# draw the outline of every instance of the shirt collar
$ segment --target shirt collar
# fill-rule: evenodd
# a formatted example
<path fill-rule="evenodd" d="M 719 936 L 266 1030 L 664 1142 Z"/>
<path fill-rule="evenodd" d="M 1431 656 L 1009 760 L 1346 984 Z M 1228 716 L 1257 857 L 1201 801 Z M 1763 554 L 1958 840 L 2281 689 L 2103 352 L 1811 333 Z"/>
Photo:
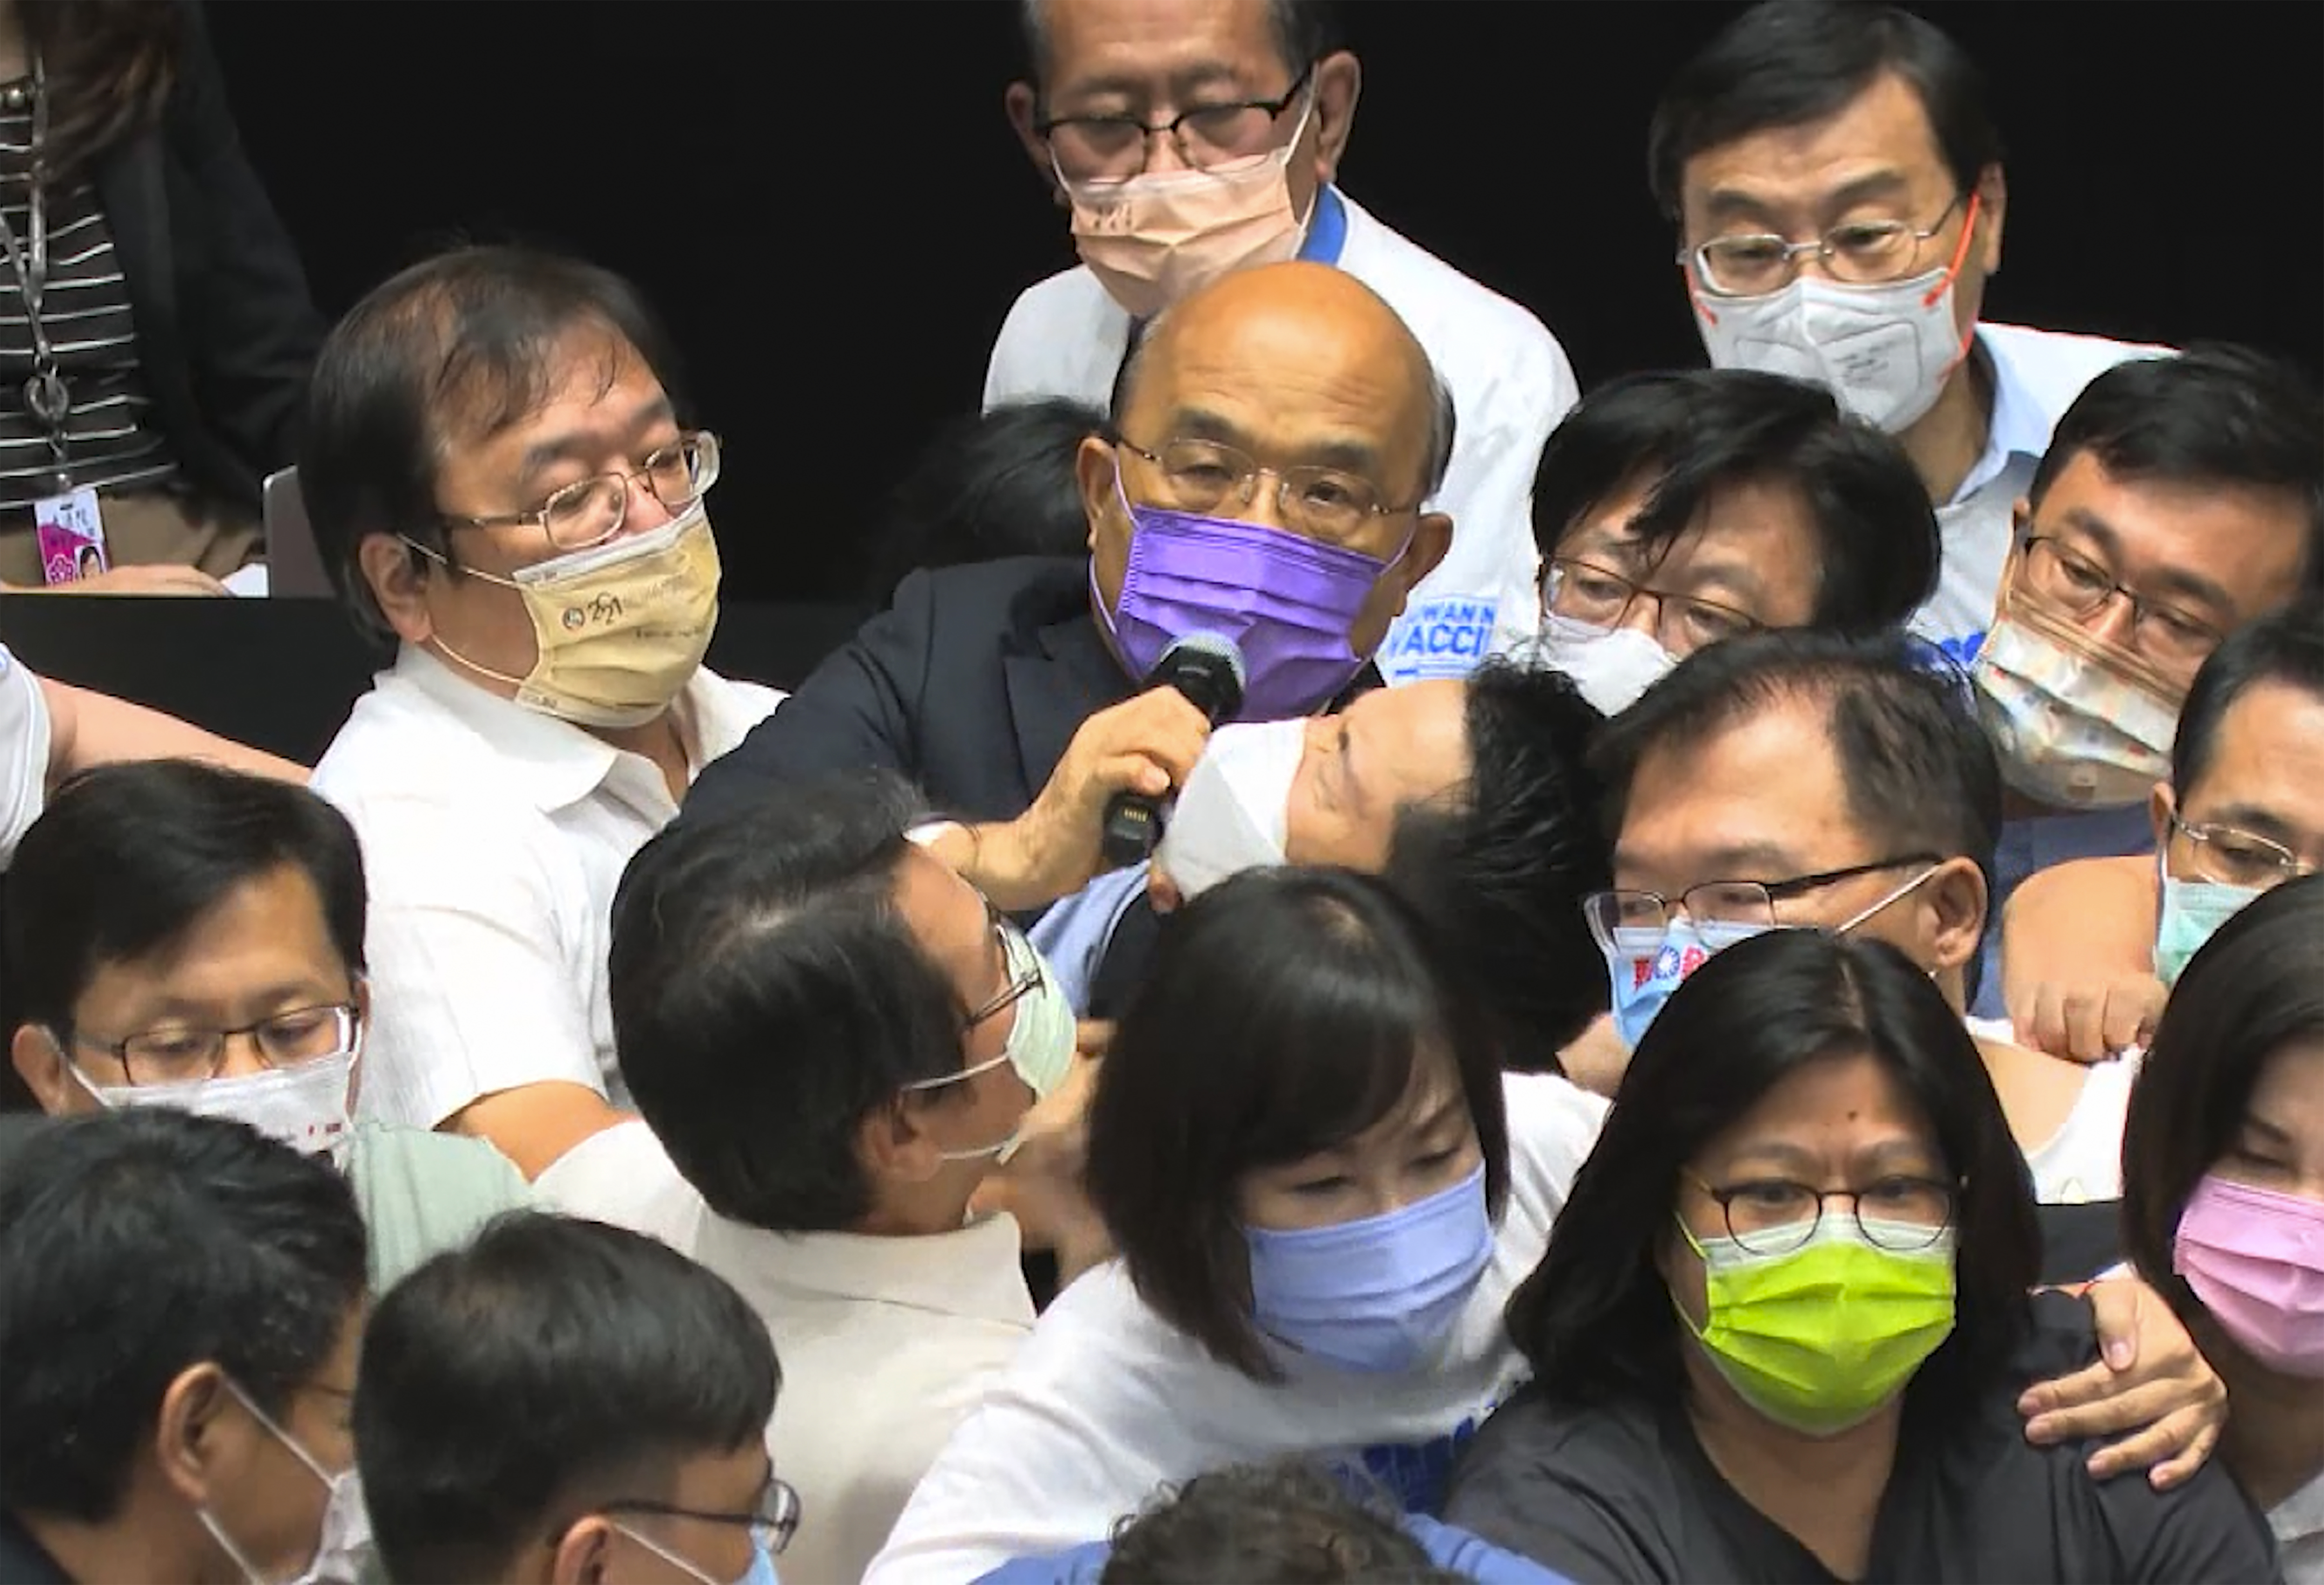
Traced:
<path fill-rule="evenodd" d="M 2037 461 L 2048 448 L 2052 424 L 2015 369 L 2006 348 L 1979 325 L 1974 333 L 1976 347 L 1987 361 L 1992 378 L 1993 402 L 1985 449 L 1953 496 L 1954 503 L 1968 499 L 2006 471 L 2016 458 Z"/>
<path fill-rule="evenodd" d="M 625 755 L 587 730 L 487 691 L 424 649 L 407 644 L 400 649 L 392 675 L 475 736 L 490 752 L 501 771 L 545 814 L 579 803 L 598 791 Z M 728 685 L 706 668 L 698 668 L 671 706 L 693 770 L 734 746 L 750 727 L 730 705 Z"/>
<path fill-rule="evenodd" d="M 1035 1313 L 1022 1272 L 1019 1229 L 1006 1213 L 980 1217 L 955 1232 L 910 1237 L 878 1237 L 836 1232 L 777 1233 L 750 1227 L 705 1211 L 695 1242 L 695 1256 L 752 1296 L 787 1293 L 819 1298 L 877 1302 L 964 1319 L 1031 1326 Z M 781 1310 L 780 1302 L 757 1302 L 764 1312 Z"/>

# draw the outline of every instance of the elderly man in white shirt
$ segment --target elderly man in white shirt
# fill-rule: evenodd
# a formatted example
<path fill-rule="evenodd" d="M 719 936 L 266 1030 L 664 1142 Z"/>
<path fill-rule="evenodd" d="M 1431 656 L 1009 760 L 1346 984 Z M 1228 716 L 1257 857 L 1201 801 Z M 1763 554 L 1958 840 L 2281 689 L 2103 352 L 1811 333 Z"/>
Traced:
<path fill-rule="evenodd" d="M 1923 475 L 1945 536 L 1939 591 L 1913 621 L 1914 632 L 1964 667 L 1973 662 L 1990 626 L 2012 538 L 2012 520 L 2057 422 L 2089 381 L 2121 360 L 2167 349 L 1978 322 L 1987 282 L 1999 271 L 2007 199 L 2001 139 L 1976 64 L 1935 26 L 1898 8 L 1845 0 L 1765 0 L 1721 31 L 1670 83 L 1655 114 L 1647 154 L 1655 199 L 1679 230 L 1679 265 L 1712 365 L 1794 375 L 1829 385 L 1849 410 L 1897 435 Z"/>
<path fill-rule="evenodd" d="M 625 1115 L 604 989 L 610 901 L 628 858 L 669 820 L 700 767 L 734 745 L 782 696 L 717 677 L 701 664 L 716 619 L 719 561 L 702 500 L 719 471 L 717 438 L 681 425 L 659 332 L 629 285 L 591 264 L 521 249 L 468 247 L 416 265 L 371 292 L 331 334 L 313 374 L 300 477 L 319 547 L 362 625 L 395 643 L 396 654 L 317 766 L 313 785 L 346 811 L 363 838 L 373 891 L 369 948 L 376 1005 L 359 1106 L 364 1119 L 429 1126 L 490 1140 L 530 1176 Z"/>
<path fill-rule="evenodd" d="M 1537 559 L 1528 524 L 1530 479 L 1544 440 L 1580 394 L 1566 353 L 1531 312 L 1465 276 L 1379 222 L 1334 185 L 1361 86 L 1358 58 L 1341 45 L 1327 0 L 1021 0 L 1034 80 L 1009 88 L 1007 113 L 1037 168 L 1069 209 L 1081 264 L 1028 288 L 1010 311 L 991 354 L 984 395 L 987 408 L 1035 396 L 1067 396 L 1105 405 L 1128 348 L 1156 312 L 1232 269 L 1296 257 L 1338 266 L 1376 292 L 1409 327 L 1453 395 L 1459 424 L 1449 471 L 1432 504 L 1456 524 L 1447 556 L 1416 588 L 1375 660 L 1389 684 L 1464 675 L 1485 656 L 1530 636 L 1537 626 Z"/>

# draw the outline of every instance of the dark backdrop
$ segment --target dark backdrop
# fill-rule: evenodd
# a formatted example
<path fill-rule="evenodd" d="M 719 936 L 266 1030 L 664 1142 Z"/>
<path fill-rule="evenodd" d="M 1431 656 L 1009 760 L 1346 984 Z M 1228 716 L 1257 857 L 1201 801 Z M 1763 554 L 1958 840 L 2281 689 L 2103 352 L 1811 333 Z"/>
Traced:
<path fill-rule="evenodd" d="M 636 279 L 670 320 L 706 419 L 732 442 L 716 514 L 730 588 L 754 598 L 812 598 L 852 591 L 865 572 L 868 514 L 904 459 L 940 416 L 976 403 L 990 341 L 1018 290 L 1072 260 L 1065 227 L 1005 127 L 1000 96 L 1018 65 L 1012 0 L 209 0 L 214 30 L 251 156 L 304 253 L 321 306 L 336 314 L 384 273 L 451 235 L 531 238 L 576 247 Z M 2324 7 L 2310 0 L 2198 0 L 2135 4 L 1921 4 L 1993 72 L 2013 156 L 2006 266 L 1987 301 L 1995 319 L 2168 342 L 2215 336 L 2272 345 L 2324 373 Z M 1367 74 L 1345 184 L 1382 218 L 1538 313 L 1567 347 L 1586 387 L 1628 368 L 1702 360 L 1642 173 L 1644 125 L 1668 70 L 1739 6 L 1640 0 L 1357 0 L 1345 8 Z"/>

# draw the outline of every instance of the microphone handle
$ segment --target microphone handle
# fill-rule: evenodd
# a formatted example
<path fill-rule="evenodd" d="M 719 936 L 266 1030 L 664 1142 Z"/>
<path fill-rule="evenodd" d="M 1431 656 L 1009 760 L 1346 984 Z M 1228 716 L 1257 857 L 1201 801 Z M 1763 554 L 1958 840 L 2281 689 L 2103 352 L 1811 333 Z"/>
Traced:
<path fill-rule="evenodd" d="M 1101 855 L 1110 868 L 1125 868 L 1143 861 L 1152 853 L 1161 832 L 1161 820 L 1156 801 L 1140 793 L 1118 792 L 1108 803 L 1101 836 Z"/>

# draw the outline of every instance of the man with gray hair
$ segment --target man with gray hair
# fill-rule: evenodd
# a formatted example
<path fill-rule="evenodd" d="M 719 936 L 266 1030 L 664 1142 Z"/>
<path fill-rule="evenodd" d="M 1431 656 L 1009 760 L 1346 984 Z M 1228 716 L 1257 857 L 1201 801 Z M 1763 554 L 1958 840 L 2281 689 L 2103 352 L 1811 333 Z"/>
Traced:
<path fill-rule="evenodd" d="M 1029 287 L 1016 302 L 991 353 L 985 390 L 986 407 L 1045 395 L 1102 402 L 1125 357 L 1164 308 L 1234 270 L 1295 258 L 1340 268 L 1372 289 L 1401 316 L 1447 380 L 1463 419 L 1449 471 L 1432 502 L 1459 525 L 1452 548 L 1395 623 L 1375 658 L 1389 684 L 1466 674 L 1485 654 L 1531 635 L 1537 622 L 1538 558 L 1528 533 L 1531 472 L 1548 432 L 1580 396 L 1565 352 L 1529 311 L 1472 281 L 1380 223 L 1334 185 L 1353 121 L 1362 75 L 1326 0 L 1020 0 L 1029 78 L 1008 88 L 1006 111 L 1030 160 L 1065 209 L 1081 264 Z"/>
<path fill-rule="evenodd" d="M 903 773 L 961 823 L 936 839 L 937 848 L 1003 909 L 1029 913 L 1077 891 L 1099 868 L 1098 838 L 1107 801 L 1120 790 L 1163 797 L 1185 776 L 1208 734 L 1205 718 L 1172 688 L 1139 692 L 1173 643 L 1198 632 L 1233 640 L 1247 663 L 1240 719 L 1273 720 L 1316 712 L 1379 680 L 1370 661 L 1416 588 L 1445 557 L 1452 521 L 1427 507 L 1457 447 L 1450 403 L 1425 348 L 1386 301 L 1348 273 L 1309 262 L 1240 270 L 1185 300 L 1157 321 L 1120 382 L 1107 431 L 1084 440 L 1076 465 L 1090 541 L 1088 557 L 1016 559 L 917 572 L 901 582 L 889 608 L 823 663 L 791 699 L 696 782 L 680 817 L 691 820 L 761 801 L 816 773 L 872 767 Z"/>

